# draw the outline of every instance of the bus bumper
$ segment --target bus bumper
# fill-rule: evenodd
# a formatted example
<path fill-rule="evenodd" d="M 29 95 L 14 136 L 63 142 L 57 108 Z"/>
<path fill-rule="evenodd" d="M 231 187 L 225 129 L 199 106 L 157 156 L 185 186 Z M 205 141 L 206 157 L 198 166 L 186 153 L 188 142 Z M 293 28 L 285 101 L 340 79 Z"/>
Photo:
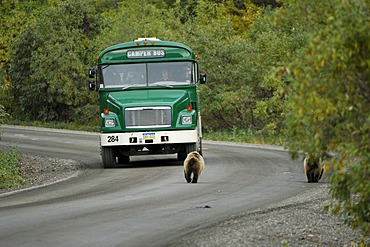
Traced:
<path fill-rule="evenodd" d="M 101 133 L 100 138 L 101 146 L 126 146 L 145 145 L 166 144 L 189 143 L 197 143 L 198 139 L 198 134 L 196 129 L 194 130 L 189 130 L 167 131 L 161 131 L 139 132 L 115 133 Z"/>

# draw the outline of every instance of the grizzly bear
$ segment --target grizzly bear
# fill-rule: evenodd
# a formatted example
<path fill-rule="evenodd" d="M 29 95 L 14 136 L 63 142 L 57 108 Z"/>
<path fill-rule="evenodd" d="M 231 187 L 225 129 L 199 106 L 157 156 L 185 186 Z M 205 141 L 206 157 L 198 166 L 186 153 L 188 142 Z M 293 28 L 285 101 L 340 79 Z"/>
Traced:
<path fill-rule="evenodd" d="M 324 168 L 325 166 L 322 158 L 315 158 L 308 154 L 305 158 L 304 161 L 304 169 L 306 177 L 307 177 L 308 183 L 315 183 L 319 181 L 321 179 L 324 172 Z"/>
<path fill-rule="evenodd" d="M 197 183 L 199 177 L 205 165 L 203 157 L 196 151 L 194 151 L 189 153 L 184 161 L 184 172 L 185 178 L 187 182 L 188 183 L 192 182 L 193 183 Z"/>

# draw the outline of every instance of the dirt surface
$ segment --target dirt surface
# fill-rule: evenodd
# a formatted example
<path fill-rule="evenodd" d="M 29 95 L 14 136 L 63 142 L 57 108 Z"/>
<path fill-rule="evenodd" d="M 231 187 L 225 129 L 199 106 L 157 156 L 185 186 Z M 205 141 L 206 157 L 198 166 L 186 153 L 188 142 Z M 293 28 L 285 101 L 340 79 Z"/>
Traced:
<path fill-rule="evenodd" d="M 263 208 L 235 215 L 226 220 L 195 231 L 194 233 L 186 235 L 165 246 L 228 246 L 232 247 L 241 246 L 358 246 L 362 238 L 359 232 L 354 231 L 347 226 L 342 218 L 333 216 L 322 209 L 329 203 L 328 186 L 325 182 L 319 182 L 315 188 L 307 190 L 306 192 L 281 202 L 269 205 Z M 72 160 L 52 158 L 48 157 L 23 155 L 21 162 L 21 169 L 22 175 L 25 180 L 24 184 L 17 188 L 0 190 L 0 195 L 6 193 L 27 189 L 38 186 L 43 186 L 77 176 L 86 169 L 83 164 Z M 365 246 L 370 246 L 369 236 L 365 241 Z"/>

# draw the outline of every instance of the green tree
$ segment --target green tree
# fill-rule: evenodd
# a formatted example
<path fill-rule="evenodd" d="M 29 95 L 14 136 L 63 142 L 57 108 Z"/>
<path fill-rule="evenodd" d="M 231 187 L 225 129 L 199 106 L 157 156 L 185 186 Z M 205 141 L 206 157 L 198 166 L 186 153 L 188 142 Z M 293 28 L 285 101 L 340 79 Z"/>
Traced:
<path fill-rule="evenodd" d="M 7 1 L 2 1 L 0 5 L 0 12 L 2 13 L 0 16 L 0 55 L 0 102 L 7 108 L 11 108 L 12 96 L 10 91 L 11 87 L 11 81 L 10 77 L 11 73 L 10 69 L 11 53 L 11 46 L 20 33 L 21 33 L 29 26 L 35 22 L 43 1 L 34 1 L 25 3 L 24 1 L 12 0 Z"/>
<path fill-rule="evenodd" d="M 275 68 L 287 63 L 294 52 L 305 44 L 304 36 L 285 28 L 276 29 L 273 24 L 275 10 L 263 10 L 258 16 L 253 15 L 253 25 L 242 34 L 235 27 L 232 14 L 227 6 L 220 4 L 211 4 L 199 1 L 195 17 L 184 24 L 187 31 L 183 33 L 182 37 L 186 37 L 186 42 L 199 51 L 201 68 L 209 74 L 207 84 L 201 86 L 201 93 L 203 104 L 207 106 L 202 108 L 202 112 L 206 131 L 213 130 L 250 129 L 268 131 L 275 131 L 282 127 L 283 112 L 286 105 L 284 91 L 286 84 L 278 79 L 272 82 L 268 80 L 270 74 Z"/>
<path fill-rule="evenodd" d="M 179 29 L 179 33 L 178 40 L 187 44 L 194 48 L 200 57 L 200 64 L 201 70 L 207 72 L 208 76 L 208 80 L 207 84 L 201 86 L 201 94 L 202 104 L 208 106 L 202 108 L 202 112 L 205 122 L 205 131 L 210 130 L 231 129 L 234 127 L 245 127 L 253 124 L 253 116 L 250 111 L 255 107 L 253 85 L 249 72 L 251 68 L 248 64 L 251 56 L 252 44 L 242 38 L 243 37 L 235 27 L 233 20 L 233 14 L 228 6 L 207 1 L 199 1 L 194 11 L 195 14 Z"/>
<path fill-rule="evenodd" d="M 285 130 L 284 120 L 289 111 L 288 94 L 286 89 L 289 88 L 289 78 L 284 75 L 286 64 L 289 64 L 291 60 L 299 56 L 299 50 L 307 46 L 307 30 L 300 25 L 305 22 L 300 19 L 294 20 L 295 16 L 284 18 L 286 10 L 284 7 L 277 9 L 264 9 L 263 14 L 255 21 L 251 30 L 247 34 L 247 40 L 250 40 L 254 49 L 250 74 L 254 76 L 256 96 L 256 106 L 254 109 L 254 115 L 258 117 L 261 133 L 278 137 L 283 137 Z M 283 76 L 277 78 L 274 74 L 283 74 Z"/>
<path fill-rule="evenodd" d="M 17 38 L 12 47 L 11 78 L 13 86 L 14 104 L 14 112 L 21 118 L 46 121 L 54 120 L 71 121 L 88 120 L 92 115 L 91 98 L 86 89 L 86 68 L 91 59 L 91 50 L 96 46 L 91 42 L 99 29 L 98 20 L 90 1 L 66 1 L 48 6 L 44 9 L 44 15 L 40 16 L 35 24 L 31 26 Z"/>
<path fill-rule="evenodd" d="M 369 74 L 370 59 L 369 55 L 370 41 L 369 25 L 370 21 L 369 2 L 365 0 L 349 1 L 330 0 L 325 2 L 309 1 L 287 1 L 285 10 L 287 14 L 281 18 L 287 20 L 286 16 L 304 16 L 307 24 L 301 27 L 309 31 L 308 44 L 294 60 L 286 67 L 284 76 L 289 79 L 289 102 L 291 107 L 287 115 L 286 123 L 288 128 L 289 139 L 288 146 L 294 156 L 301 150 L 319 157 L 325 152 L 335 152 L 336 156 L 326 162 L 332 170 L 329 180 L 331 185 L 330 192 L 333 198 L 332 206 L 335 212 L 345 215 L 348 223 L 355 227 L 360 228 L 365 236 L 369 236 L 370 232 L 370 94 Z"/>
<path fill-rule="evenodd" d="M 123 0 L 118 3 L 117 7 L 106 11 L 103 15 L 105 22 L 104 26 L 100 34 L 96 40 L 99 44 L 98 52 L 111 45 L 123 42 L 131 41 L 141 37 L 156 37 L 164 40 L 171 39 L 173 31 L 179 29 L 181 25 L 179 20 L 167 5 L 156 3 L 151 3 L 151 1 L 135 1 Z"/>

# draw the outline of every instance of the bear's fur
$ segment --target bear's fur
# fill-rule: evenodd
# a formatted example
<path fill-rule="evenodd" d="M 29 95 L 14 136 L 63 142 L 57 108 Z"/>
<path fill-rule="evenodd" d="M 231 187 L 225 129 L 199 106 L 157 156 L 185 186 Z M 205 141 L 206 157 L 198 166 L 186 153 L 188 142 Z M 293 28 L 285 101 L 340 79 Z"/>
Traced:
<path fill-rule="evenodd" d="M 193 183 L 197 183 L 199 177 L 204 168 L 205 165 L 203 157 L 196 151 L 194 151 L 189 153 L 184 161 L 184 172 L 185 178 L 187 182 L 188 183 L 192 182 Z"/>
<path fill-rule="evenodd" d="M 319 181 L 321 179 L 324 172 L 325 165 L 322 158 L 315 158 L 308 154 L 305 158 L 304 161 L 304 169 L 306 177 L 307 177 L 308 183 L 315 183 Z"/>

